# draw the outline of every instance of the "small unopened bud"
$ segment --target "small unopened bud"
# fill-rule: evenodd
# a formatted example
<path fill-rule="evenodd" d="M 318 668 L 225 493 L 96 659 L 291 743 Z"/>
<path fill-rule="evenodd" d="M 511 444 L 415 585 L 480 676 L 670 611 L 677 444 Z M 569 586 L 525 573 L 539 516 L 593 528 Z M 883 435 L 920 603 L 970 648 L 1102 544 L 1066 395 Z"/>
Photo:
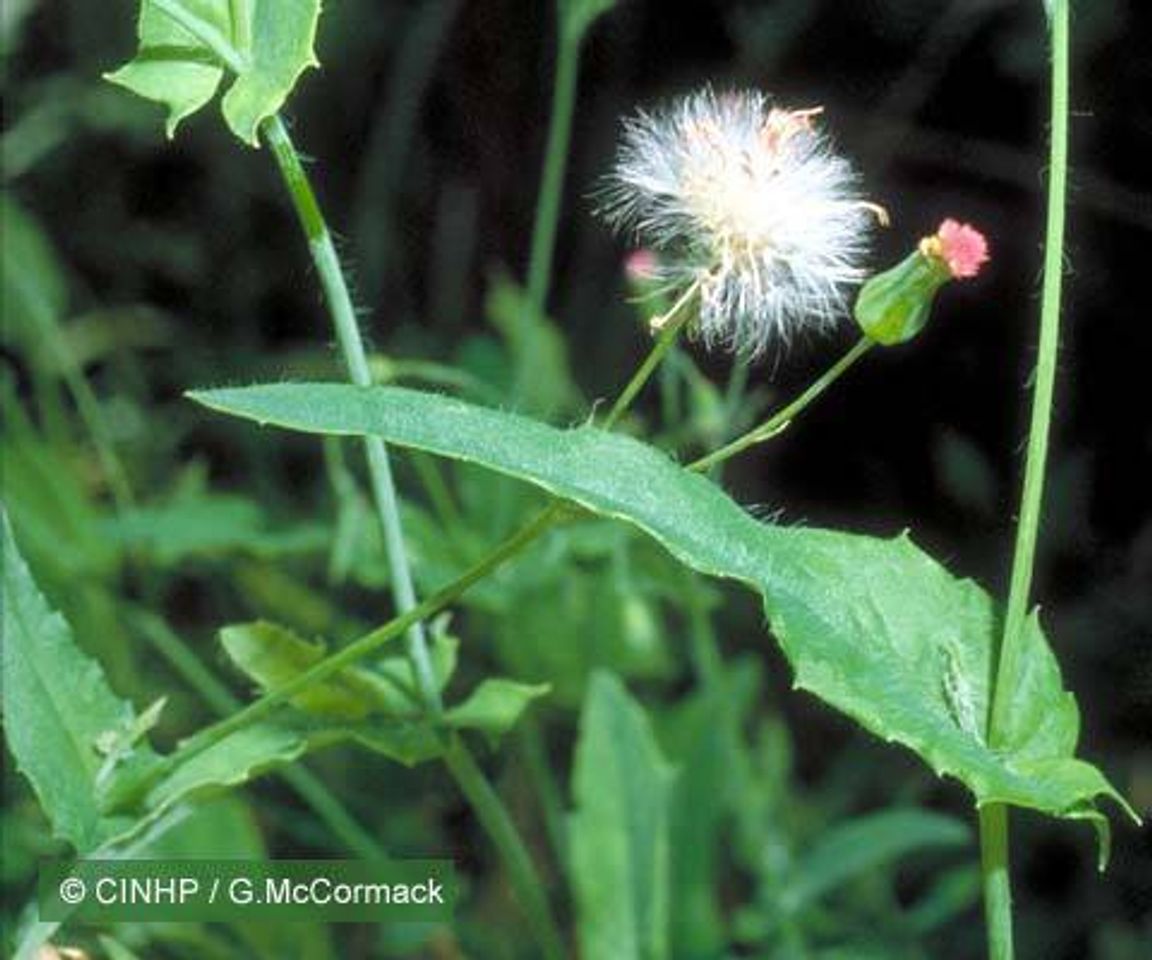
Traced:
<path fill-rule="evenodd" d="M 974 227 L 949 219 L 943 222 L 934 235 L 921 240 L 917 250 L 896 266 L 872 277 L 862 287 L 855 306 L 855 318 L 867 336 L 884 345 L 903 343 L 917 335 L 927 323 L 935 295 L 939 288 L 952 279 L 966 279 L 976 276 L 988 258 L 988 245 L 984 236 Z"/>
<path fill-rule="evenodd" d="M 659 280 L 659 260 L 657 256 L 651 249 L 641 248 L 633 251 L 625 258 L 624 270 L 629 283 L 637 287 L 643 287 Z"/>

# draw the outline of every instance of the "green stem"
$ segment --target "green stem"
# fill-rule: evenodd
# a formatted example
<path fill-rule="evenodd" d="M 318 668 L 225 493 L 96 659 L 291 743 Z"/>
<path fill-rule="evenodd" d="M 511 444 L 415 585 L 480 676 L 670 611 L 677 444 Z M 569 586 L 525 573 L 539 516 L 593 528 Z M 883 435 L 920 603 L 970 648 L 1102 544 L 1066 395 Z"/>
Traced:
<path fill-rule="evenodd" d="M 419 604 L 326 658 L 235 714 L 193 736 L 152 775 L 143 786 L 148 786 L 161 776 L 233 733 L 263 718 L 310 686 L 326 679 L 345 667 L 369 655 L 411 627 L 412 623 L 424 621 L 438 613 L 553 526 L 568 511 L 567 503 L 557 500 L 540 512 L 535 518 L 509 537 L 456 579 Z M 649 375 L 655 366 L 651 359 L 667 352 L 685 319 L 672 311 L 682 311 L 687 301 L 686 297 L 667 314 L 661 337 L 640 369 Z M 627 410 L 624 396 L 634 397 L 647 378 L 637 372 L 606 420 L 613 424 Z"/>
<path fill-rule="evenodd" d="M 74 401 L 77 413 L 89 434 L 118 514 L 122 517 L 134 506 L 134 497 L 123 465 L 116 452 L 115 445 L 100 403 L 75 355 L 59 317 L 45 302 L 37 286 L 37 279 L 32 273 L 13 270 L 10 282 L 37 305 L 38 324 L 48 351 Z M 59 421 L 63 427 L 63 410 L 52 388 L 53 383 L 41 368 L 46 365 L 37 363 L 33 368 L 41 408 L 55 421 L 54 410 L 60 410 Z"/>
<path fill-rule="evenodd" d="M 814 382 L 801 394 L 762 423 L 728 444 L 691 463 L 688 468 L 697 471 L 703 471 L 783 432 L 800 413 L 819 397 L 875 345 L 875 341 L 865 336 Z"/>
<path fill-rule="evenodd" d="M 568 874 L 570 863 L 565 803 L 562 792 L 555 776 L 540 722 L 534 714 L 530 713 L 522 718 L 519 740 L 525 765 L 542 810 L 544 826 L 556 858 L 564 873 Z"/>
<path fill-rule="evenodd" d="M 995 693 L 989 729 L 994 746 L 1005 728 L 1012 705 L 1013 681 L 1017 673 L 1019 643 L 1028 610 L 1034 567 L 1044 487 L 1059 344 L 1068 148 L 1068 0 L 1055 0 L 1052 10 L 1052 102 L 1047 221 L 1039 348 L 1035 376 L 1027 453 L 1008 603 L 996 675 Z"/>
<path fill-rule="evenodd" d="M 151 775 L 142 786 L 148 787 L 162 776 L 220 742 L 226 737 L 261 720 L 311 686 L 327 679 L 344 668 L 368 656 L 409 629 L 412 623 L 426 620 L 442 610 L 511 557 L 517 554 L 552 524 L 563 509 L 563 504 L 557 503 L 543 511 L 532 521 L 506 540 L 461 576 L 408 611 L 329 656 L 234 714 L 192 736 Z"/>
<path fill-rule="evenodd" d="M 305 689 L 328 678 L 338 671 L 367 656 L 408 629 L 413 622 L 426 620 L 445 608 L 509 559 L 519 553 L 555 524 L 570 509 L 564 501 L 556 500 L 456 579 L 413 608 L 329 656 L 232 716 L 190 738 L 169 760 L 158 773 L 165 773 L 233 733 L 267 716 L 274 710 L 294 698 Z M 635 397 L 646 378 L 639 375 L 645 370 L 650 375 L 655 366 L 653 358 L 666 354 L 683 322 L 690 290 L 666 316 L 661 337 L 610 413 L 605 423 L 614 424 L 628 407 L 623 401 L 626 396 Z M 797 401 L 785 408 L 796 414 Z"/>
<path fill-rule="evenodd" d="M 688 287 L 671 308 L 656 321 L 660 332 L 656 343 L 623 390 L 606 417 L 602 426 L 607 431 L 617 424 L 668 352 L 677 341 L 679 335 L 692 316 L 689 306 L 699 290 L 699 283 L 695 282 Z"/>
<path fill-rule="evenodd" d="M 987 804 L 978 810 L 981 853 L 982 880 L 989 960 L 1011 960 L 1014 956 L 1010 869 L 1008 851 L 1008 820 L 1007 807 L 1002 804 Z"/>
<path fill-rule="evenodd" d="M 365 860 L 389 860 L 387 852 L 338 800 L 318 776 L 304 766 L 285 766 L 277 772 L 330 829 L 333 835 L 349 850 Z M 139 610 L 133 619 L 152 645 L 216 713 L 225 716 L 240 709 L 240 704 L 223 683 L 219 681 L 182 639 L 161 618 Z"/>
<path fill-rule="evenodd" d="M 332 239 L 305 171 L 280 117 L 275 115 L 264 123 L 264 130 L 306 235 L 312 257 L 321 281 L 349 377 L 356 386 L 370 387 L 373 382 L 352 302 Z M 364 442 L 369 470 L 370 484 L 383 536 L 392 584 L 393 597 L 399 614 L 408 614 L 416 605 L 416 597 L 401 526 L 398 501 L 387 449 L 379 437 L 365 437 Z M 434 717 L 442 714 L 442 704 L 421 620 L 410 623 L 406 633 L 407 654 L 412 663 L 425 708 Z"/>
<path fill-rule="evenodd" d="M 553 263 L 560 209 L 576 99 L 579 59 L 580 35 L 571 36 L 561 29 L 560 34 L 552 99 L 549 131 L 534 224 L 527 282 L 528 298 L 528 311 L 524 319 L 525 324 L 530 323 L 545 310 Z"/>
<path fill-rule="evenodd" d="M 513 885 L 532 924 L 535 937 L 544 950 L 546 960 L 563 960 L 565 953 L 560 933 L 553 919 L 547 897 L 531 859 L 505 807 L 458 736 L 452 734 L 445 756 L 445 761 L 465 796 L 499 851 L 510 874 Z"/>
<path fill-rule="evenodd" d="M 398 501 L 386 448 L 380 437 L 364 437 L 373 495 L 381 523 L 398 616 L 394 621 L 241 711 L 195 737 L 157 770 L 159 776 L 231 733 L 266 715 L 300 690 L 367 654 L 402 631 L 406 635 L 408 656 L 413 665 L 425 711 L 433 720 L 442 716 L 443 708 L 421 623 L 521 548 L 516 545 L 521 534 L 535 538 L 535 524 L 530 524 L 503 545 L 513 550 L 505 555 L 501 547 L 443 591 L 423 603 L 417 604 L 400 523 Z M 372 380 L 354 309 L 332 240 L 310 183 L 281 118 L 275 114 L 262 125 L 306 235 L 312 257 L 322 283 L 350 379 L 358 386 L 371 386 Z M 483 824 L 500 826 L 501 834 L 495 838 L 502 853 L 517 857 L 511 875 L 546 948 L 559 943 L 559 931 L 544 901 L 543 906 L 535 899 L 542 888 L 522 842 L 497 798 L 457 737 L 454 746 L 455 769 L 469 769 L 473 775 L 468 788 L 476 794 L 476 780 L 485 787 Z M 247 67 L 243 60 L 212 27 L 169 0 L 155 0 L 156 6 L 212 48 L 226 65 L 239 74 Z M 560 509 L 552 509 L 541 516 L 546 527 Z"/>
<path fill-rule="evenodd" d="M 73 352 L 58 318 L 52 316 L 47 323 L 47 339 L 68 391 L 74 400 L 79 417 L 88 431 L 118 515 L 122 518 L 133 508 L 135 501 L 124 466 L 117 453 L 101 404 Z"/>
<path fill-rule="evenodd" d="M 1031 594 L 1048 451 L 1059 345 L 1068 153 L 1069 59 L 1070 24 L 1068 0 L 1055 0 L 1051 5 L 1052 50 L 1050 144 L 1044 276 L 1039 343 L 1026 462 L 1007 609 L 1001 641 L 993 659 L 994 671 L 987 741 L 994 748 L 1001 744 L 1008 728 L 1019 669 L 1020 650 Z M 1005 805 L 988 805 L 980 810 L 982 861 L 989 956 L 993 960 L 1010 960 L 1014 956 L 1009 863 L 1008 812 Z"/>

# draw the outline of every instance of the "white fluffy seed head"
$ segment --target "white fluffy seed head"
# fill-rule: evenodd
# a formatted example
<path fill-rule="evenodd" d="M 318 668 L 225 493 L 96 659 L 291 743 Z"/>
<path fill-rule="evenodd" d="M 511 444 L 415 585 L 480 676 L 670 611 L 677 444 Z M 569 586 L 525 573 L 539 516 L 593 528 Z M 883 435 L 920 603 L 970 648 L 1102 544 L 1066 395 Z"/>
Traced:
<path fill-rule="evenodd" d="M 797 331 L 830 328 L 846 311 L 847 293 L 865 277 L 862 265 L 876 208 L 863 199 L 853 167 L 833 150 L 829 140 L 814 124 L 819 110 L 791 111 L 775 107 L 759 91 L 713 93 L 707 88 L 654 113 L 640 112 L 625 122 L 616 165 L 601 194 L 600 214 L 613 226 L 661 254 L 658 275 L 671 291 L 699 283 L 699 321 L 695 329 L 708 346 L 723 345 L 741 354 L 758 355 L 772 340 L 788 341 Z"/>

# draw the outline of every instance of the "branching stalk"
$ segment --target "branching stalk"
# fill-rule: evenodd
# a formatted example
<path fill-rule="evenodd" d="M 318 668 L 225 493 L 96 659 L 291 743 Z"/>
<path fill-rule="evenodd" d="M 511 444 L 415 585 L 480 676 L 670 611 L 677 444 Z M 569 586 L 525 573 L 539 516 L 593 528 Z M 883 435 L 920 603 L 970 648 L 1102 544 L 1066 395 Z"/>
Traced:
<path fill-rule="evenodd" d="M 801 412 L 817 399 L 875 345 L 875 341 L 864 336 L 846 354 L 809 386 L 797 397 L 762 423 L 726 445 L 691 463 L 688 468 L 697 471 L 704 471 L 739 454 L 747 449 L 781 434 Z"/>

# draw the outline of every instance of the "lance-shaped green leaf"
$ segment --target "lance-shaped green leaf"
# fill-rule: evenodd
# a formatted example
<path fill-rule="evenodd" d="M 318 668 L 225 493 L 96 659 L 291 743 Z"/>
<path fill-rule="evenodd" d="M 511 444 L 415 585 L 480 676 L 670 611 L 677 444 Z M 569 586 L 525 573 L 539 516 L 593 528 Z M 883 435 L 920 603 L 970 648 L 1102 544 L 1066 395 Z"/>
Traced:
<path fill-rule="evenodd" d="M 3 566 L 3 609 L 0 671 L 5 739 L 20 771 L 28 778 L 56 835 L 69 841 L 80 853 L 93 849 L 105 838 L 106 824 L 102 823 L 99 806 L 99 784 L 110 760 L 100 746 L 119 741 L 135 726 L 135 715 L 130 704 L 113 695 L 99 664 L 78 650 L 66 619 L 51 608 L 39 590 L 17 548 L 6 514 L 0 517 Z"/>
<path fill-rule="evenodd" d="M 569 823 L 572 880 L 575 891 L 582 954 L 590 960 L 658 960 L 669 955 L 670 818 L 674 771 L 660 753 L 646 715 L 612 674 L 600 671 L 591 679 L 581 720 L 573 777 L 574 810 Z"/>
<path fill-rule="evenodd" d="M 1059 668 L 1034 618 L 1022 642 L 1018 704 L 1005 741 L 992 749 L 981 736 L 988 703 L 989 663 L 998 623 L 991 597 L 972 582 L 955 578 L 903 535 L 889 540 L 823 530 L 767 524 L 754 519 L 711 482 L 676 465 L 665 454 L 636 440 L 588 427 L 561 430 L 525 418 L 434 395 L 394 388 L 363 388 L 334 384 L 280 384 L 193 394 L 205 405 L 260 422 L 319 434 L 376 435 L 392 443 L 478 464 L 529 482 L 602 515 L 623 519 L 646 531 L 684 563 L 705 574 L 742 581 L 761 593 L 771 627 L 794 668 L 796 686 L 810 691 L 879 736 L 915 750 L 938 774 L 955 776 L 969 787 L 978 803 L 1003 802 L 1096 824 L 1106 853 L 1107 821 L 1093 803 L 1102 794 L 1124 802 L 1098 769 L 1073 757 L 1079 716 L 1073 697 L 1063 689 Z"/>
<path fill-rule="evenodd" d="M 318 65 L 313 46 L 321 0 L 141 0 L 137 29 L 139 49 L 132 61 L 108 75 L 107 79 L 168 108 L 167 134 L 173 136 L 180 122 L 210 102 L 228 71 L 236 75 L 222 101 L 222 114 L 233 133 L 244 142 L 256 146 L 258 125 L 281 108 L 304 69 Z"/>

